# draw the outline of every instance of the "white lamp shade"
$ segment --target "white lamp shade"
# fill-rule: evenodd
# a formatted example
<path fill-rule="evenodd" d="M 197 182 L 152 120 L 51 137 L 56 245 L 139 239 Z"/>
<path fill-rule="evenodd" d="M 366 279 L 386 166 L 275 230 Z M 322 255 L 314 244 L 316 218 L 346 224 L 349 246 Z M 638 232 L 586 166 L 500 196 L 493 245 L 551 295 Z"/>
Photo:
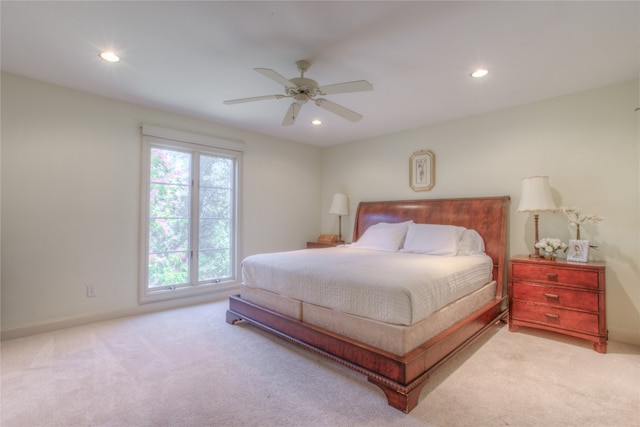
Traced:
<path fill-rule="evenodd" d="M 348 215 L 348 199 L 346 195 L 339 193 L 335 193 L 333 197 L 332 203 L 329 212 L 330 214 L 342 216 Z"/>
<path fill-rule="evenodd" d="M 552 211 L 558 210 L 553 199 L 551 193 L 548 176 L 532 176 L 522 179 L 521 200 L 518 208 L 518 212 L 529 212 Z"/>

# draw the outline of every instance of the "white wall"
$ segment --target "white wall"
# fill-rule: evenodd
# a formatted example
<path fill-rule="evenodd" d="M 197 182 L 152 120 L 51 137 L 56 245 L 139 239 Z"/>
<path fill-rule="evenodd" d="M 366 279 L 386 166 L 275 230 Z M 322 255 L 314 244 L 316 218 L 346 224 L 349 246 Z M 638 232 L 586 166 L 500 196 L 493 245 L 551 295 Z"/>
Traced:
<path fill-rule="evenodd" d="M 408 131 L 340 145 L 323 150 L 322 211 L 328 212 L 332 193 L 339 191 L 349 194 L 351 216 L 343 218 L 343 235 L 351 238 L 354 212 L 358 201 L 511 195 L 509 254 L 527 254 L 533 246 L 533 214 L 516 212 L 520 199 L 520 182 L 522 177 L 541 174 L 549 175 L 555 201 L 560 206 L 576 206 L 605 217 L 605 222 L 583 226 L 581 234 L 601 249 L 592 252 L 592 258 L 607 261 L 607 319 L 611 339 L 640 344 L 640 226 L 639 113 L 634 111 L 638 101 L 638 80 L 595 90 Z M 408 160 L 412 152 L 428 148 L 435 153 L 436 169 L 435 187 L 429 192 L 414 192 L 409 188 Z M 566 241 L 573 237 L 562 213 L 542 213 L 540 217 L 540 237 L 558 237 Z M 332 215 L 322 214 L 322 232 L 337 232 L 337 220 Z"/>
<path fill-rule="evenodd" d="M 333 192 L 342 191 L 350 196 L 351 215 L 343 219 L 343 234 L 350 241 L 354 209 L 360 200 L 383 200 L 508 194 L 511 198 L 509 254 L 527 253 L 533 244 L 533 219 L 531 214 L 517 213 L 521 178 L 533 174 L 549 174 L 557 204 L 575 206 L 606 217 L 604 223 L 584 226 L 583 235 L 601 247 L 592 257 L 607 261 L 607 315 L 611 338 L 640 344 L 640 169 L 638 104 L 638 81 L 631 82 L 423 128 L 322 149 L 247 132 L 199 120 L 103 98 L 3 73 L 1 108 L 2 117 L 1 198 L 1 278 L 2 330 L 3 338 L 167 306 L 163 303 L 141 306 L 137 304 L 138 201 L 140 161 L 140 123 L 144 123 L 244 142 L 243 255 L 268 251 L 298 249 L 321 233 L 337 233 L 337 218 L 327 214 Z M 408 160 L 412 152 L 430 148 L 436 155 L 436 186 L 431 192 L 417 193 L 409 189 Z M 562 214 L 541 214 L 540 234 L 568 240 L 571 236 Z M 85 297 L 85 286 L 96 286 L 98 297 Z"/>
<path fill-rule="evenodd" d="M 315 237 L 320 227 L 320 150 L 316 147 L 276 139 L 198 120 L 62 88 L 3 72 L 1 90 L 2 129 L 1 200 L 2 212 L 1 277 L 2 329 L 4 338 L 94 320 L 159 308 L 172 303 L 139 306 L 137 301 L 140 158 L 140 125 L 143 123 L 245 142 L 242 212 L 242 254 L 302 248 L 307 240 Z M 86 298 L 87 285 L 96 287 L 96 298 Z M 175 304 L 198 302 L 192 299 Z"/>

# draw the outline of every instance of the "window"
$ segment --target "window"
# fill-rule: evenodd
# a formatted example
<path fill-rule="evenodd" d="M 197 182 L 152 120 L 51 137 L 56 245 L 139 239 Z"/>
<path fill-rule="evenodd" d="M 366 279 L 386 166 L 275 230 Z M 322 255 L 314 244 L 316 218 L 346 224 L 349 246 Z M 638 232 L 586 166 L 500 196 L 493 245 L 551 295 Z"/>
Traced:
<path fill-rule="evenodd" d="M 239 237 L 238 217 L 239 183 L 242 144 L 148 126 L 143 126 L 142 222 L 141 240 L 141 277 L 140 302 L 148 302 L 191 295 L 196 293 L 228 290 L 237 283 L 238 269 L 238 245 Z"/>

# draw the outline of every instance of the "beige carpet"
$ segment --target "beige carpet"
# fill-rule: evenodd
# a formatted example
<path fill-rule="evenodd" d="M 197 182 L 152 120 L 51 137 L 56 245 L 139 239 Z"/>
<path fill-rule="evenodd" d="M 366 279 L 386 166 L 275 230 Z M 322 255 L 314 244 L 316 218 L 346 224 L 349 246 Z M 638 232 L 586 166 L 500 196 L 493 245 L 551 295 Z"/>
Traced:
<path fill-rule="evenodd" d="M 478 342 L 461 353 L 424 388 L 419 406 L 407 415 L 388 406 L 384 394 L 361 375 L 244 324 L 232 326 L 225 323 L 226 301 L 105 322 L 3 342 L 1 350 L 1 427 L 74 426 L 459 426 L 640 426 L 640 348 L 610 341 L 608 355 L 597 354 L 586 342 L 531 330 L 511 334 L 506 326 L 497 325 Z"/>

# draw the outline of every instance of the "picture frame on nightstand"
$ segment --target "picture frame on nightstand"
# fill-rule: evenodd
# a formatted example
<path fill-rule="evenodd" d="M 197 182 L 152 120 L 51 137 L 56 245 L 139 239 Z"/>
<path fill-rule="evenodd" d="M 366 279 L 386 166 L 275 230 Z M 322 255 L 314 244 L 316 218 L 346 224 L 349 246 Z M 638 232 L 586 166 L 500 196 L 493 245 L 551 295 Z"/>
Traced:
<path fill-rule="evenodd" d="M 568 250 L 567 255 L 567 261 L 576 262 L 588 262 L 589 251 L 590 247 L 590 242 L 587 240 L 569 240 Z"/>

